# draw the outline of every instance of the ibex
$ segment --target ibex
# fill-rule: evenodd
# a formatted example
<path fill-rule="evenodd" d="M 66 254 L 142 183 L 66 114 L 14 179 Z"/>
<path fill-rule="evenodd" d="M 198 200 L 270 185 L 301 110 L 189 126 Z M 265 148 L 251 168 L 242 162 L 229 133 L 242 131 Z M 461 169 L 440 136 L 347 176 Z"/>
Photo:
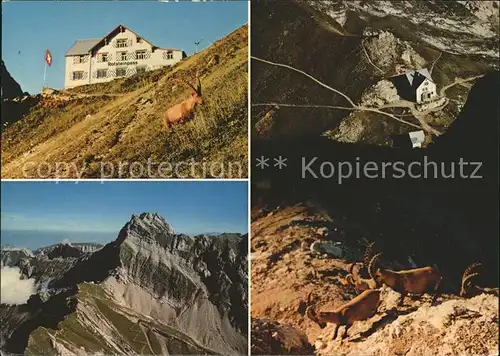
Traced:
<path fill-rule="evenodd" d="M 359 270 L 355 274 L 354 269 L 356 262 L 355 262 L 350 266 L 349 273 L 346 277 L 345 280 L 353 286 L 357 294 L 369 289 L 374 289 L 377 287 L 376 282 L 372 279 L 366 279 L 362 278 L 359 274 Z"/>
<path fill-rule="evenodd" d="M 369 265 L 372 258 L 374 254 L 374 250 L 375 242 L 372 242 L 368 244 L 366 249 L 364 253 L 363 261 L 363 265 L 367 271 L 369 269 Z"/>
<path fill-rule="evenodd" d="M 472 280 L 480 275 L 480 273 L 476 271 L 483 265 L 480 263 L 473 263 L 467 267 L 463 274 L 462 279 L 460 295 L 462 297 L 472 297 L 483 293 L 487 294 L 491 294 L 499 296 L 499 288 L 486 288 L 480 287 L 474 284 Z"/>
<path fill-rule="evenodd" d="M 401 298 L 398 305 L 402 305 L 406 294 L 409 293 L 420 295 L 426 293 L 433 292 L 433 298 L 431 303 L 433 304 L 437 298 L 438 294 L 438 290 L 442 279 L 441 273 L 434 267 L 426 267 L 407 270 L 397 271 L 381 268 L 377 268 L 377 261 L 383 253 L 378 253 L 371 259 L 368 270 L 370 275 L 377 284 L 378 285 L 384 284 L 388 286 L 392 289 L 401 294 Z"/>
<path fill-rule="evenodd" d="M 350 326 L 356 321 L 366 320 L 374 316 L 380 304 L 380 290 L 366 290 L 355 298 L 331 312 L 323 312 L 315 313 L 315 305 L 311 305 L 311 297 L 312 291 L 308 296 L 306 313 L 307 317 L 317 324 L 322 328 L 325 328 L 327 323 L 331 323 L 336 324 L 332 340 L 336 340 L 338 333 L 339 326 L 345 326 L 345 330 L 341 338 L 343 339 L 347 336 L 347 332 Z"/>
<path fill-rule="evenodd" d="M 201 83 L 198 76 L 196 76 L 198 83 L 197 89 L 191 84 L 183 80 L 179 80 L 190 86 L 193 90 L 190 97 L 182 102 L 173 106 L 166 111 L 164 119 L 164 123 L 165 129 L 169 129 L 172 125 L 185 122 L 193 118 L 194 112 L 196 105 L 202 103 Z"/>

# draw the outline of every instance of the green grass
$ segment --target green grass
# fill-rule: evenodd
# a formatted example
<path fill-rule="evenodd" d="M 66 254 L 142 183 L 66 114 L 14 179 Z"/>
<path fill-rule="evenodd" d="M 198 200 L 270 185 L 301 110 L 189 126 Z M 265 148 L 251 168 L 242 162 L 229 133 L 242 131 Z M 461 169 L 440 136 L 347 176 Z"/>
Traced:
<path fill-rule="evenodd" d="M 114 351 L 106 345 L 105 341 L 96 335 L 91 333 L 81 325 L 77 318 L 77 314 L 70 314 L 59 326 L 60 331 L 39 327 L 31 334 L 26 352 L 28 354 L 38 355 L 43 354 L 55 354 L 51 344 L 50 334 L 58 342 L 64 344 L 69 349 L 75 346 L 79 348 L 82 347 L 88 352 L 97 352 L 102 351 L 110 353 Z"/>
<path fill-rule="evenodd" d="M 104 340 L 99 336 L 90 332 L 81 325 L 76 314 L 72 314 L 61 324 L 61 332 L 58 333 L 57 339 L 72 345 L 76 345 L 79 347 L 84 347 L 88 351 L 95 352 L 100 351 L 109 352 L 113 352 L 113 349 L 109 348 Z"/>
<path fill-rule="evenodd" d="M 48 355 L 53 354 L 55 350 L 51 346 L 51 342 L 48 331 L 44 328 L 37 328 L 30 336 L 27 348 L 25 351 L 26 355 Z"/>
<path fill-rule="evenodd" d="M 132 347 L 140 353 L 149 353 L 146 339 L 144 334 L 139 325 L 133 322 L 129 319 L 113 310 L 109 305 L 101 300 L 97 299 L 96 298 L 95 302 L 105 319 L 112 323 L 116 327 L 119 332 L 128 342 Z"/>
<path fill-rule="evenodd" d="M 158 355 L 162 354 L 162 350 L 156 334 L 149 329 L 147 331 L 148 338 L 149 338 L 153 353 Z"/>

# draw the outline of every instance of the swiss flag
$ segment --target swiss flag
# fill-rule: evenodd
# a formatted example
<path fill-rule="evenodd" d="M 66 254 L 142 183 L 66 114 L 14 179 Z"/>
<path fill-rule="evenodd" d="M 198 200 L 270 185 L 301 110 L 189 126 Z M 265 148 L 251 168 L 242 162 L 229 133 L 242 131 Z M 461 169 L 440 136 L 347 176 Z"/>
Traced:
<path fill-rule="evenodd" d="M 52 62 L 52 56 L 49 50 L 47 48 L 45 56 L 46 63 L 50 66 L 51 66 Z"/>

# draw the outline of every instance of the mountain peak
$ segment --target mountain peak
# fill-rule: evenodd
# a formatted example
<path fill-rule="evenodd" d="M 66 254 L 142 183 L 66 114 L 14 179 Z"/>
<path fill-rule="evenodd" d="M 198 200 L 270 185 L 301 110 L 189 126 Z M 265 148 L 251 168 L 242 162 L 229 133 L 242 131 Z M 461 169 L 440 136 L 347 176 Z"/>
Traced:
<path fill-rule="evenodd" d="M 200 345 L 196 353 L 239 354 L 246 354 L 247 344 L 248 308 L 247 241 L 243 239 L 237 241 L 227 238 L 205 236 L 197 238 L 181 234 L 175 234 L 173 229 L 160 214 L 146 212 L 141 214 L 134 214 L 120 231 L 118 238 L 101 248 L 76 258 L 50 258 L 52 254 L 56 257 L 71 257 L 78 243 L 71 246 L 59 244 L 42 249 L 48 257 L 38 254 L 22 266 L 23 256 L 2 251 L 2 263 L 11 266 L 19 266 L 22 274 L 36 280 L 40 293 L 30 307 L 33 311 L 28 326 L 47 327 L 45 320 L 57 310 L 57 320 L 49 323 L 62 322 L 61 328 L 77 326 L 84 329 L 87 335 L 96 336 L 87 342 L 101 346 L 101 335 L 115 344 L 115 327 L 129 332 L 134 325 L 128 322 L 129 317 L 112 319 L 119 322 L 109 330 L 95 327 L 102 321 L 97 319 L 93 308 L 87 310 L 87 297 L 105 298 L 110 305 L 125 306 L 136 313 L 141 320 L 154 320 L 156 328 L 166 339 L 165 344 L 174 337 L 176 344 Z M 27 348 L 37 349 L 37 345 L 30 343 L 38 334 L 19 326 L 19 320 L 26 320 L 13 313 L 7 321 L 10 330 L 16 330 L 16 334 L 5 342 L 0 342 L 0 348 L 21 354 Z M 124 344 L 128 352 L 142 346 L 132 340 L 130 345 L 120 339 L 116 344 Z M 73 350 L 79 350 L 79 339 L 71 339 Z M 46 349 L 51 350 L 55 348 L 49 337 L 46 341 Z M 77 302 L 76 309 L 67 308 L 68 300 Z M 177 333 L 187 335 L 181 339 L 176 338 Z M 165 333 L 158 328 L 160 324 L 165 326 Z M 71 320 L 71 325 L 66 325 L 63 320 Z M 54 293 L 47 296 L 41 292 Z M 203 322 L 204 328 L 197 327 Z M 96 320 L 89 324 L 86 320 Z M 115 313 L 120 313 L 120 306 Z"/>
<path fill-rule="evenodd" d="M 155 230 L 160 231 L 169 234 L 175 234 L 175 231 L 169 223 L 162 216 L 157 213 L 148 212 L 144 212 L 139 215 L 133 214 L 129 222 L 129 229 L 133 230 L 138 228 L 142 230 L 146 230 L 148 231 Z"/>

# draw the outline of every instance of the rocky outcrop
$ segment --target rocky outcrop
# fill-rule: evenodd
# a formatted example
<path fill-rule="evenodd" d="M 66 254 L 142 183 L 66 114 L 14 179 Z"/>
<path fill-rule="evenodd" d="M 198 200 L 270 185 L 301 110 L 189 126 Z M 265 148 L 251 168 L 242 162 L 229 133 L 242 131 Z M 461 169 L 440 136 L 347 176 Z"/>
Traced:
<path fill-rule="evenodd" d="M 76 292 L 76 288 L 58 291 L 51 296 L 40 294 L 32 295 L 26 304 L 18 305 L 0 305 L 0 317 L 2 321 L 1 329 L 0 333 L 1 337 L 1 342 L 0 346 L 2 350 L 8 353 L 22 354 L 27 345 L 29 336 L 31 332 L 40 326 L 56 329 L 58 324 L 69 314 L 75 310 L 76 306 L 76 301 L 74 297 Z"/>
<path fill-rule="evenodd" d="M 428 45 L 453 54 L 468 55 L 472 53 L 497 61 L 499 55 L 497 41 L 498 25 L 498 2 L 459 1 L 443 3 L 417 3 L 410 1 L 387 1 L 371 2 L 351 1 L 347 2 L 329 1 L 319 1 L 305 0 L 310 6 L 324 12 L 329 16 L 345 26 L 345 18 L 354 13 L 366 21 L 372 21 L 378 18 L 383 18 L 394 23 L 399 22 L 399 28 L 393 26 L 409 37 L 417 38 Z M 375 24 L 373 27 L 365 30 L 365 34 L 372 34 L 378 30 Z"/>
<path fill-rule="evenodd" d="M 369 38 L 364 43 L 364 48 L 367 52 L 370 59 L 374 65 L 388 75 L 397 75 L 402 74 L 409 70 L 419 69 L 424 68 L 427 63 L 425 59 L 420 56 L 411 45 L 409 42 L 399 39 L 392 33 L 388 31 L 380 31 L 380 33 Z"/>
<path fill-rule="evenodd" d="M 27 93 L 22 91 L 21 87 L 8 71 L 3 60 L 1 60 L 1 105 L 1 116 L 2 128 L 4 128 L 8 125 L 19 120 L 30 111 L 31 108 L 38 103 L 39 98 L 35 96 L 31 96 Z"/>
<path fill-rule="evenodd" d="M 371 355 L 375 356 L 405 354 L 410 356 L 423 355 L 494 355 L 498 350 L 498 297 L 484 294 L 470 299 L 454 299 L 448 300 L 436 306 L 432 306 L 428 303 L 415 302 L 416 306 L 404 311 L 393 311 L 398 299 L 398 294 L 384 289 L 385 297 L 378 316 L 369 321 L 361 322 L 351 329 L 352 336 L 342 344 L 337 340 L 331 340 L 332 331 L 330 326 L 322 332 L 316 343 L 322 347 L 317 354 L 322 355 L 340 354 L 347 355 Z M 393 303 L 389 308 L 386 304 L 387 300 Z"/>
<path fill-rule="evenodd" d="M 47 289 L 50 282 L 58 278 L 75 265 L 80 258 L 86 255 L 88 259 L 90 253 L 99 249 L 102 245 L 94 243 L 80 243 L 72 245 L 67 243 L 62 243 L 40 248 L 33 252 L 25 248 L 17 248 L 3 247 L 0 253 L 2 266 L 13 267 L 18 267 L 21 274 L 21 278 L 34 278 L 37 284 L 39 292 Z"/>
<path fill-rule="evenodd" d="M 1 262 L 2 266 L 14 267 L 19 265 L 21 261 L 26 259 L 30 259 L 34 257 L 33 253 L 29 250 L 25 248 L 18 248 L 2 247 L 1 252 Z"/>
<path fill-rule="evenodd" d="M 82 256 L 86 253 L 93 252 L 103 247 L 103 245 L 96 243 L 62 243 L 53 245 L 40 248 L 34 251 L 35 255 L 46 255 L 50 259 L 61 257 L 66 258 L 70 257 L 77 258 Z"/>
<path fill-rule="evenodd" d="M 7 69 L 3 60 L 1 60 L 1 92 L 2 100 L 7 99 L 12 99 L 20 96 L 24 94 L 20 86 L 16 81 L 10 74 Z"/>
<path fill-rule="evenodd" d="M 314 354 L 315 348 L 309 342 L 305 334 L 297 328 L 288 324 L 284 324 L 265 319 L 252 318 L 251 353 L 257 355 L 310 355 Z"/>

